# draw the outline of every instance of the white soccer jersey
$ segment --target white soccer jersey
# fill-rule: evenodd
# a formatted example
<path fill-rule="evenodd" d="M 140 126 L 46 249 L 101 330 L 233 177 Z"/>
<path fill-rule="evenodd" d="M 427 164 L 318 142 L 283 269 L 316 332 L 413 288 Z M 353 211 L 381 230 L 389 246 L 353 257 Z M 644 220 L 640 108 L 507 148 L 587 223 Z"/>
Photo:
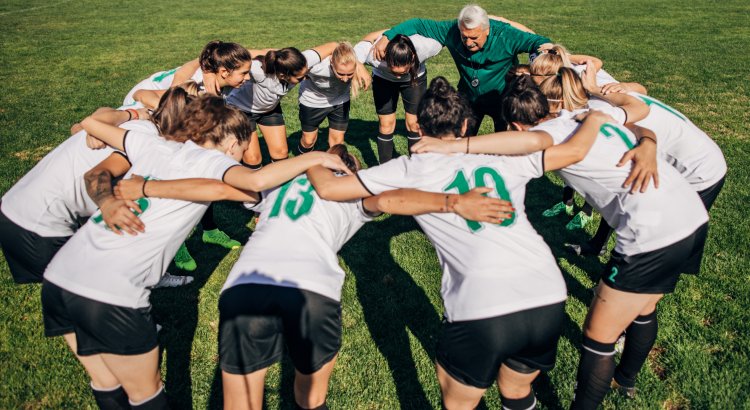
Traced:
<path fill-rule="evenodd" d="M 1 206 L 2 212 L 12 221 L 20 227 L 44 237 L 61 237 L 74 235 L 78 227 L 78 218 L 92 215 L 98 208 L 86 193 L 83 175 L 111 155 L 115 150 L 109 147 L 97 150 L 90 150 L 86 144 L 86 131 L 80 131 L 69 138 L 49 153 L 31 170 L 23 177 L 3 196 Z M 155 126 L 150 121 L 129 121 L 119 127 L 126 129 L 137 129 L 158 134 Z"/>
<path fill-rule="evenodd" d="M 246 204 L 247 208 L 261 213 L 260 222 L 228 276 L 222 291 L 237 285 L 252 283 L 296 288 L 310 291 L 340 301 L 345 274 L 338 261 L 337 252 L 364 224 L 373 218 L 364 211 L 361 200 L 342 202 L 322 200 L 317 194 L 305 175 L 302 174 L 282 186 L 263 192 L 262 201 L 257 204 Z"/>
<path fill-rule="evenodd" d="M 143 212 L 139 216 L 145 225 L 145 233 L 140 233 L 136 236 L 115 234 L 106 227 L 99 213 L 94 214 L 89 220 L 58 252 L 45 271 L 44 278 L 74 294 L 104 303 L 131 308 L 149 307 L 150 288 L 157 284 L 179 248 L 208 207 L 209 202 L 193 202 L 156 198 L 143 198 L 137 201 Z M 239 164 L 230 157 L 216 150 L 207 150 L 189 141 L 183 144 L 136 132 L 129 132 L 125 139 L 125 151 L 133 165 L 124 178 L 135 174 L 156 180 L 166 180 L 188 178 L 207 178 L 221 180 L 228 169 Z"/>
<path fill-rule="evenodd" d="M 134 100 L 133 95 L 137 90 L 166 90 L 170 88 L 173 82 L 175 73 L 181 67 L 178 67 L 171 70 L 155 73 L 150 77 L 142 81 L 132 88 L 125 98 L 122 105 L 118 110 L 144 108 L 143 104 Z M 199 84 L 203 84 L 203 73 L 201 68 L 198 68 L 194 75 L 190 79 L 195 81 Z"/>
<path fill-rule="evenodd" d="M 645 193 L 630 194 L 630 187 L 622 187 L 631 172 L 632 164 L 620 167 L 616 166 L 626 152 L 637 144 L 636 137 L 627 129 L 619 124 L 607 123 L 602 127 L 592 148 L 584 160 L 555 172 L 566 183 L 584 197 L 587 202 L 597 209 L 606 221 L 617 230 L 617 251 L 628 256 L 660 249 L 686 238 L 708 220 L 708 215 L 699 196 L 675 168 L 658 157 L 659 188 L 649 187 Z M 541 123 L 529 131 L 545 131 L 552 136 L 556 144 L 566 141 L 580 126 L 568 111 L 561 111 L 558 118 Z"/>
<path fill-rule="evenodd" d="M 543 156 L 541 152 L 531 155 L 510 157 L 500 156 L 454 154 L 450 156 L 433 153 L 399 157 L 385 164 L 360 171 L 357 175 L 367 190 L 374 194 L 398 188 L 411 188 L 449 194 L 463 193 L 477 186 L 487 186 L 495 189 L 490 195 L 510 201 L 516 209 L 513 217 L 498 225 L 467 221 L 452 213 L 439 213 L 414 216 L 435 247 L 443 272 L 441 290 L 445 308 L 445 317 L 451 321 L 474 320 L 498 316 L 560 302 L 566 300 L 566 286 L 553 255 L 541 236 L 537 234 L 525 215 L 525 188 L 530 179 L 543 176 Z"/>
<path fill-rule="evenodd" d="M 360 41 L 354 48 L 358 58 L 364 64 L 369 65 L 373 67 L 373 75 L 383 78 L 392 82 L 399 82 L 403 83 L 412 81 L 409 74 L 398 77 L 392 74 L 384 60 L 379 61 L 374 59 L 373 55 L 370 51 L 373 44 L 367 41 Z M 439 54 L 443 47 L 441 43 L 436 40 L 415 34 L 415 35 L 408 36 L 414 45 L 417 55 L 421 64 L 418 71 L 418 77 L 422 77 L 426 72 L 425 60 L 426 60 Z"/>
<path fill-rule="evenodd" d="M 234 106 L 246 112 L 255 113 L 265 113 L 273 110 L 284 96 L 297 85 L 280 81 L 277 77 L 267 77 L 260 62 L 253 59 L 250 72 L 251 80 L 246 82 L 238 89 L 233 90 L 226 100 L 228 105 Z M 301 53 L 306 58 L 308 70 L 315 65 L 321 62 L 320 55 L 314 50 L 310 49 Z"/>
<path fill-rule="evenodd" d="M 331 56 L 327 58 L 311 67 L 308 72 L 309 78 L 300 83 L 299 99 L 299 103 L 308 107 L 323 108 L 336 106 L 350 100 L 351 79 L 348 83 L 340 80 L 333 71 L 331 64 Z"/>
<path fill-rule="evenodd" d="M 598 87 L 602 87 L 608 84 L 613 83 L 620 83 L 602 68 L 596 74 L 596 82 Z M 583 65 L 571 64 L 573 68 L 581 77 L 587 66 L 584 63 Z"/>
<path fill-rule="evenodd" d="M 663 158 L 677 169 L 696 191 L 702 191 L 714 185 L 726 175 L 727 167 L 724 156 L 719 146 L 704 132 L 689 120 L 686 116 L 675 109 L 652 97 L 632 92 L 628 94 L 640 99 L 650 106 L 650 115 L 635 124 L 651 130 L 657 135 L 657 149 Z"/>

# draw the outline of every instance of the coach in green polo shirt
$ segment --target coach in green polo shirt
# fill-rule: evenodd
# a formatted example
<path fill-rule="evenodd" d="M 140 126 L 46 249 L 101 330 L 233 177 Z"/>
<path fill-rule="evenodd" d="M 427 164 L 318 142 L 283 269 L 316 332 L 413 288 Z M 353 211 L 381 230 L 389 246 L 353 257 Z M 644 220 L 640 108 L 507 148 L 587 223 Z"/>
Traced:
<path fill-rule="evenodd" d="M 458 89 L 470 98 L 478 121 L 475 128 L 469 135 L 475 135 L 485 115 L 489 115 L 494 121 L 495 131 L 506 131 L 506 126 L 501 113 L 501 95 L 505 87 L 505 74 L 516 60 L 516 54 L 534 52 L 551 41 L 547 38 L 513 28 L 510 24 L 494 20 L 490 20 L 485 10 L 478 6 L 472 5 L 462 9 L 457 20 L 447 21 L 438 21 L 419 19 L 409 20 L 385 32 L 384 36 L 391 40 L 397 34 L 410 35 L 417 34 L 434 39 L 448 48 L 454 60 L 460 75 Z M 375 54 L 382 58 L 388 43 L 384 38 L 375 45 Z"/>

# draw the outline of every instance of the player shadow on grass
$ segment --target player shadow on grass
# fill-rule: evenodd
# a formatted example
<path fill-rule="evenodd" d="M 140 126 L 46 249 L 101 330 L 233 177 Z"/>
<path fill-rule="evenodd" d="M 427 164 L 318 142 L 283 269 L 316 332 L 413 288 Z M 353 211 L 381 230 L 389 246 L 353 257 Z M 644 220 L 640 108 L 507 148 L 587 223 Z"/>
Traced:
<path fill-rule="evenodd" d="M 220 263 L 230 251 L 217 245 L 205 244 L 201 239 L 203 231 L 200 225 L 186 242 L 186 246 L 197 263 L 197 269 L 192 272 L 180 270 L 172 263 L 168 269 L 171 274 L 194 276 L 194 281 L 188 285 L 176 288 L 158 289 L 153 292 L 151 300 L 156 320 L 163 328 L 159 335 L 162 355 L 166 349 L 166 372 L 163 376 L 166 384 L 168 397 L 172 408 L 193 409 L 191 353 L 199 319 L 198 305 L 201 290 Z M 219 202 L 214 205 L 215 219 L 218 227 L 232 238 L 244 244 L 252 232 L 247 226 L 253 214 L 248 212 L 239 204 L 228 202 Z"/>

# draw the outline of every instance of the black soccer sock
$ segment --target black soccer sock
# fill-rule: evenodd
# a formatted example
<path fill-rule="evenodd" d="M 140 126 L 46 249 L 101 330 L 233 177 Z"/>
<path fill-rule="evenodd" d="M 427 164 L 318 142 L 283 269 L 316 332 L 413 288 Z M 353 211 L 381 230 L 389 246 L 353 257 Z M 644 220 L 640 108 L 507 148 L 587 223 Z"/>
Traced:
<path fill-rule="evenodd" d="M 91 387 L 96 403 L 101 410 L 129 410 L 131 407 L 128 400 L 128 397 L 121 385 L 111 389 L 98 389 L 94 387 L 92 382 Z"/>
<path fill-rule="evenodd" d="M 308 148 L 305 148 L 302 144 L 302 142 L 301 139 L 298 145 L 298 151 L 300 155 L 310 152 L 314 149 L 314 144 Z"/>
<path fill-rule="evenodd" d="M 573 206 L 574 202 L 575 190 L 571 187 L 566 185 L 564 186 L 563 197 L 562 202 L 564 202 L 566 206 Z"/>
<path fill-rule="evenodd" d="M 588 243 L 593 249 L 606 249 L 609 238 L 612 234 L 613 230 L 602 217 L 599 227 L 595 235 Z"/>
<path fill-rule="evenodd" d="M 537 408 L 537 401 L 532 389 L 526 397 L 518 399 L 510 399 L 505 397 L 501 395 L 501 401 L 503 409 L 514 410 L 532 410 Z"/>
<path fill-rule="evenodd" d="M 636 377 L 647 358 L 655 343 L 658 331 L 658 324 L 656 310 L 650 314 L 639 316 L 627 327 L 625 343 L 622 356 L 615 373 L 615 379 L 622 387 L 634 387 Z"/>
<path fill-rule="evenodd" d="M 411 154 L 411 147 L 415 144 L 421 140 L 421 138 L 419 134 L 419 132 L 415 132 L 409 131 L 408 134 L 408 145 L 410 156 Z"/>
<path fill-rule="evenodd" d="M 282 161 L 288 159 L 288 157 L 280 158 L 273 158 L 272 156 L 271 161 L 271 163 Z"/>
<path fill-rule="evenodd" d="M 214 220 L 213 201 L 208 207 L 203 216 L 201 220 L 201 224 L 204 231 L 210 231 L 218 228 Z"/>
<path fill-rule="evenodd" d="M 591 217 L 593 212 L 593 208 L 587 201 L 582 208 L 581 211 L 581 212 L 585 213 L 587 216 Z"/>
<path fill-rule="evenodd" d="M 576 386 L 574 394 L 574 400 L 571 406 L 571 410 L 596 410 L 608 391 L 610 387 L 615 367 L 615 343 L 601 343 L 584 336 L 583 346 L 581 359 L 579 365 Z"/>
<path fill-rule="evenodd" d="M 324 402 L 322 405 L 312 409 L 309 409 L 310 410 L 328 410 L 327 404 Z M 295 402 L 295 410 L 309 410 L 307 409 L 305 409 Z"/>
<path fill-rule="evenodd" d="M 137 403 L 132 402 L 134 401 L 129 401 L 132 410 L 171 410 L 164 389 L 164 384 L 163 383 L 161 387 L 152 397 Z"/>
<path fill-rule="evenodd" d="M 377 140 L 378 155 L 380 164 L 387 162 L 393 158 L 394 143 L 393 142 L 393 134 L 386 134 L 378 133 Z"/>
<path fill-rule="evenodd" d="M 441 399 L 441 410 L 448 410 L 444 403 L 443 403 Z M 480 407 L 478 406 L 473 409 L 476 410 Z"/>
<path fill-rule="evenodd" d="M 242 165 L 251 169 L 256 170 L 256 171 L 261 169 L 262 167 L 262 162 L 257 164 L 248 164 L 244 162 L 241 162 Z"/>

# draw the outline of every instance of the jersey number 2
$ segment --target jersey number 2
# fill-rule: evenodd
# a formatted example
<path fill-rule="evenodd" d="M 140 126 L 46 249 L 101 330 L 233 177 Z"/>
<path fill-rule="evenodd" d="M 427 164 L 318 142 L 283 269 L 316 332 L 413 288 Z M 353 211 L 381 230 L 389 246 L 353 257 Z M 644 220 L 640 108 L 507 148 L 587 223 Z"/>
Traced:
<path fill-rule="evenodd" d="M 480 167 L 475 170 L 473 176 L 475 187 L 486 187 L 486 177 L 490 176 L 494 184 L 495 191 L 499 198 L 512 203 L 510 195 L 505 186 L 505 183 L 502 177 L 495 169 L 488 167 Z M 453 180 L 443 191 L 447 192 L 453 189 L 457 189 L 460 195 L 472 189 L 470 182 L 466 177 L 463 169 L 460 169 Z M 466 220 L 467 225 L 472 232 L 477 232 L 483 228 L 483 224 L 479 222 Z M 515 220 L 515 213 L 510 213 L 511 217 L 503 221 L 499 226 L 509 226 L 513 224 Z"/>
<path fill-rule="evenodd" d="M 269 218 L 273 218 L 278 217 L 282 209 L 291 220 L 294 221 L 310 212 L 314 202 L 314 197 L 312 194 L 314 188 L 309 182 L 307 178 L 298 178 L 290 181 L 283 185 L 270 213 Z M 299 198 L 289 199 L 284 200 L 290 187 L 295 183 L 302 186 L 309 185 L 307 189 L 298 191 Z"/>

